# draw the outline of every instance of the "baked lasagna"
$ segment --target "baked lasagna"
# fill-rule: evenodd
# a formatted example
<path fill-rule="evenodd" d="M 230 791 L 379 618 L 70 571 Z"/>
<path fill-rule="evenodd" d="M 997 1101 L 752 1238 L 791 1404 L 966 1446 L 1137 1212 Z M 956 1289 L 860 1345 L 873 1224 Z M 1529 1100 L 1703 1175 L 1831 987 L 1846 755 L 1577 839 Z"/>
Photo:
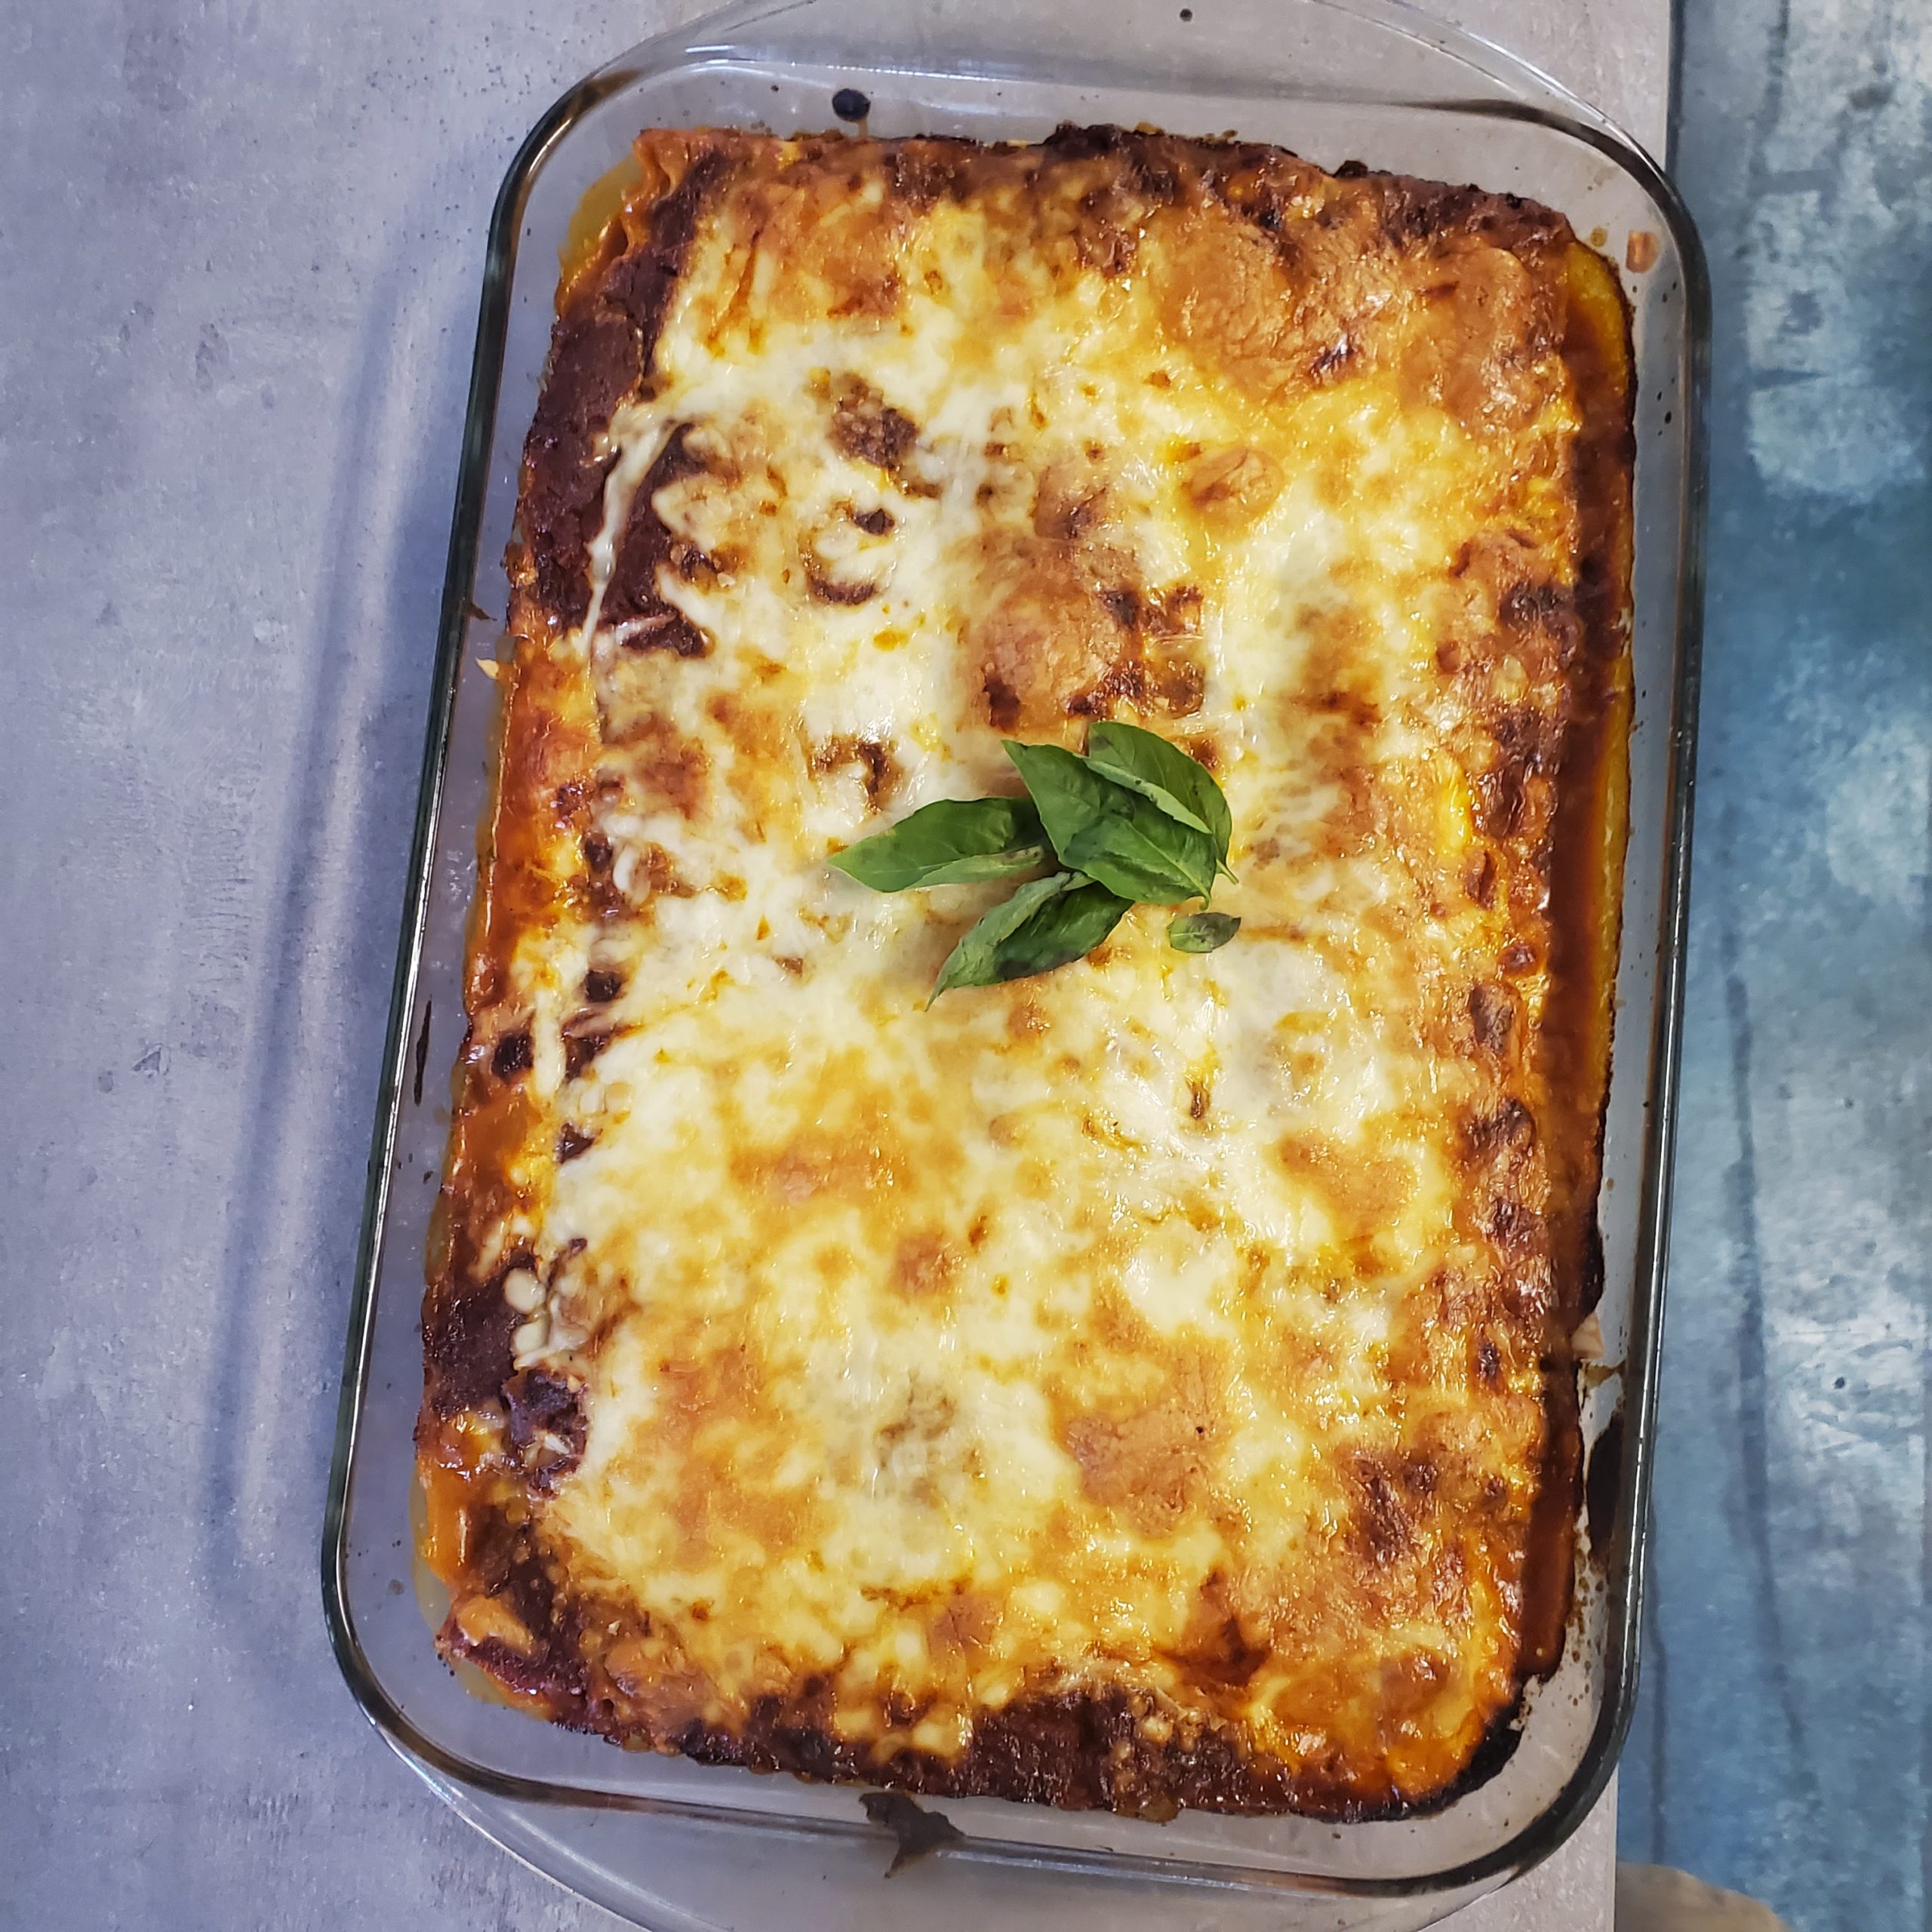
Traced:
<path fill-rule="evenodd" d="M 423 1556 L 449 1594 L 438 1644 L 531 1712 L 636 1747 L 811 1777 L 1168 1817 L 1178 1808 L 1382 1817 L 1444 1800 L 1492 1764 L 1527 1684 L 1556 1660 L 1568 1606 L 1578 1457 L 1568 1337 L 1589 1306 L 1623 818 L 1632 454 L 1626 308 L 1614 272 L 1555 213 L 1512 197 L 1305 162 L 1272 146 L 1099 128 L 1027 145 L 651 131 L 567 258 L 511 552 L 500 752 L 466 967 L 468 1022 L 423 1319 Z M 927 998 L 939 962 L 1004 886 L 872 894 L 828 861 L 927 803 L 1019 790 L 1002 740 L 1079 748 L 1101 718 L 1158 732 L 1215 775 L 1232 813 L 1234 940 L 1204 957 L 1174 951 L 1149 906 L 1058 971 Z"/>

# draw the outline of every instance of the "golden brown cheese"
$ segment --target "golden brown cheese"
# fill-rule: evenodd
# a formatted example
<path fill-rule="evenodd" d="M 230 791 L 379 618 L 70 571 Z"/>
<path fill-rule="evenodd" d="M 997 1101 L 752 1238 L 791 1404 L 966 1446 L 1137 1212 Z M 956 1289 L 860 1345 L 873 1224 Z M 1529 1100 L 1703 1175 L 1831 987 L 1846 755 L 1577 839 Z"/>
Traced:
<path fill-rule="evenodd" d="M 914 1789 L 1112 1806 L 1387 1813 L 1447 1793 L 1560 1641 L 1575 1480 L 1566 1338 L 1588 1295 L 1620 844 L 1629 460 L 1624 313 L 1614 278 L 1558 217 L 1524 203 L 1388 177 L 1333 178 L 1273 149 L 1090 130 L 1030 147 L 651 132 L 623 206 L 571 266 L 524 474 L 500 774 L 472 947 L 467 1045 L 426 1319 L 426 1553 L 454 1597 L 440 1641 L 552 1718 L 663 1751 Z M 1161 913 L 1136 909 L 1094 955 L 1045 977 L 923 1001 L 939 961 L 1000 888 L 871 895 L 825 861 L 924 801 L 1016 789 L 1001 735 L 1069 743 L 1106 715 L 1166 732 L 1217 772 L 1233 810 L 1235 941 L 1206 958 L 1167 949 Z"/>

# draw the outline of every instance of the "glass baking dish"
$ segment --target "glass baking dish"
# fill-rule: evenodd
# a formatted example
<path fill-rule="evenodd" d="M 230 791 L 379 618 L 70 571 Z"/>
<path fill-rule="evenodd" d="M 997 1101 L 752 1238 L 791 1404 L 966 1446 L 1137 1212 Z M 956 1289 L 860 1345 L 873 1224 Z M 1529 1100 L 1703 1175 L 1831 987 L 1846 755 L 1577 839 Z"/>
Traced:
<path fill-rule="evenodd" d="M 1515 1749 L 1489 1780 L 1429 1816 L 1358 1825 L 1186 1813 L 1166 1824 L 980 1799 L 939 1806 L 962 1837 L 886 1897 L 895 1920 L 941 1924 L 998 1893 L 1004 1921 L 1237 1924 L 1419 1925 L 1546 1856 L 1584 1817 L 1610 1777 L 1631 1707 L 1666 1233 L 1681 991 L 1700 593 L 1706 303 L 1699 245 L 1678 201 L 1652 163 L 1592 110 L 1508 57 L 1391 0 L 1109 0 L 1105 8 L 992 0 L 755 0 L 638 48 L 574 88 L 537 125 L 509 170 L 491 227 L 425 758 L 325 1525 L 324 1593 L 337 1657 L 364 1709 L 399 1751 L 466 1813 L 533 1862 L 647 1924 L 758 1923 L 669 1911 L 571 1827 L 629 1810 L 714 1835 L 718 1870 L 879 1871 L 883 1840 L 855 1791 L 618 1751 L 473 1696 L 435 1656 L 419 1592 L 411 1512 L 425 1241 L 448 1127 L 449 1075 L 462 1038 L 461 970 L 496 694 L 477 664 L 497 654 L 521 442 L 536 401 L 550 328 L 558 251 L 580 202 L 646 125 L 728 124 L 792 132 L 835 125 L 834 94 L 857 90 L 869 132 L 1036 140 L 1063 121 L 1104 121 L 1275 141 L 1331 168 L 1355 157 L 1377 168 L 1519 192 L 1561 209 L 1580 233 L 1626 260 L 1637 358 L 1635 704 L 1617 1028 L 1600 1209 L 1606 1261 L 1600 1360 L 1583 1371 L 1589 1497 L 1574 1614 L 1561 1669 L 1530 1694 Z M 826 1923 L 865 1923 L 878 1904 L 852 1906 Z"/>

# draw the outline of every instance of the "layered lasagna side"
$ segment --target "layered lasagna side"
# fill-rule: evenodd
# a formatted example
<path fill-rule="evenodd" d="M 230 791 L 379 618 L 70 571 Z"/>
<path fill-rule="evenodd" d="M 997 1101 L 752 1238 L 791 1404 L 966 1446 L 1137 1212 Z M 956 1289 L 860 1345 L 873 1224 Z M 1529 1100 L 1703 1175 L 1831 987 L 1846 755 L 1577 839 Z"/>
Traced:
<path fill-rule="evenodd" d="M 825 1778 L 1168 1816 L 1178 1806 L 1364 1817 L 1451 1792 L 1561 1646 L 1577 1484 L 1567 1337 L 1588 1305 L 1622 833 L 1631 468 L 1626 314 L 1613 273 L 1555 214 L 1512 198 L 1306 164 L 1271 147 L 1093 128 L 1028 146 L 652 131 L 613 213 L 570 263 L 522 476 L 500 749 L 468 968 L 469 1023 L 424 1318 L 423 1555 L 451 1599 L 438 1641 L 535 1713 L 641 1747 Z M 826 861 L 928 801 L 1018 789 L 1002 738 L 1079 746 L 1102 717 L 1159 731 L 1210 768 L 1232 808 L 1235 940 L 1206 957 L 1171 950 L 1158 909 L 1137 907 L 1093 955 L 1041 977 L 925 998 L 940 961 L 1004 887 L 872 894 Z"/>

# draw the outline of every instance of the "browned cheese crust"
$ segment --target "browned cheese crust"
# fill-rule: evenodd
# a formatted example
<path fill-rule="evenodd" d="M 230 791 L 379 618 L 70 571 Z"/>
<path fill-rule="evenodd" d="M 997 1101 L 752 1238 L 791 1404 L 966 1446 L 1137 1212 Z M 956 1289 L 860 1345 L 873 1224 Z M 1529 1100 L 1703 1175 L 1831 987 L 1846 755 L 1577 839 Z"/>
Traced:
<path fill-rule="evenodd" d="M 456 1110 L 424 1315 L 423 1557 L 452 1600 L 438 1643 L 534 1714 L 633 1746 L 808 1777 L 1169 1817 L 1177 1807 L 1364 1817 L 1441 1801 L 1489 1763 L 1527 1683 L 1557 1660 L 1569 1604 L 1578 1461 L 1568 1337 L 1596 1293 L 1595 1209 L 1623 841 L 1632 458 L 1626 312 L 1614 277 L 1555 214 L 1512 197 L 1303 162 L 1273 147 L 1095 128 L 1029 146 L 651 131 L 615 208 L 569 263 L 521 478 L 498 785 L 481 844 Z M 1001 735 L 1072 744 L 1105 715 L 1165 731 L 1220 774 L 1235 810 L 1241 938 L 1208 961 L 1180 960 L 1138 912 L 1090 961 L 918 1009 L 936 961 L 986 901 L 971 889 L 870 902 L 823 857 L 931 798 L 1012 788 Z M 1086 383 L 1053 383 L 1033 346 L 1059 315 Z M 1125 368 L 1137 414 L 1116 443 L 1091 425 Z M 789 358 L 789 414 L 758 400 L 760 358 Z M 1128 1110 L 1131 1096 L 1174 1094 L 1158 1132 Z M 929 368 L 930 314 L 950 314 L 958 343 Z M 990 1256 L 1054 1254 L 1033 1275 Z"/>

